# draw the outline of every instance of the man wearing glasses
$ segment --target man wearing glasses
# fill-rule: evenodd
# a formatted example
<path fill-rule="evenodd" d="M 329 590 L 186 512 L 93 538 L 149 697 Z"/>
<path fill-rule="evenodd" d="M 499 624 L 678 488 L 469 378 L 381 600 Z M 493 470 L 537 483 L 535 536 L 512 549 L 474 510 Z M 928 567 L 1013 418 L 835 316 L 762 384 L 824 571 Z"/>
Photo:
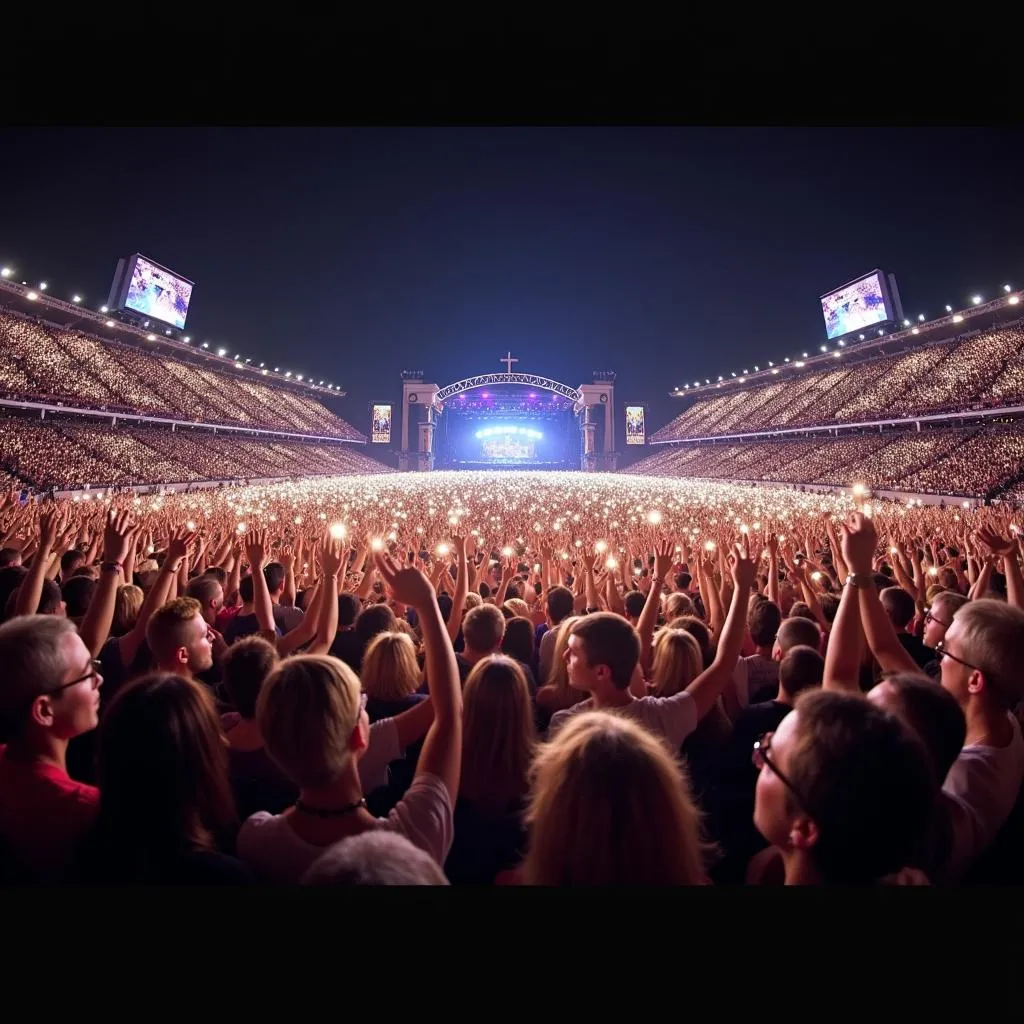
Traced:
<path fill-rule="evenodd" d="M 73 865 L 77 846 L 94 821 L 99 805 L 99 790 L 72 780 L 65 769 L 68 741 L 97 727 L 102 677 L 71 620 L 53 616 L 33 615 L 17 617 L 0 626 L 0 742 L 7 744 L 0 747 L 0 847 L 16 876 L 45 880 L 64 878 Z"/>

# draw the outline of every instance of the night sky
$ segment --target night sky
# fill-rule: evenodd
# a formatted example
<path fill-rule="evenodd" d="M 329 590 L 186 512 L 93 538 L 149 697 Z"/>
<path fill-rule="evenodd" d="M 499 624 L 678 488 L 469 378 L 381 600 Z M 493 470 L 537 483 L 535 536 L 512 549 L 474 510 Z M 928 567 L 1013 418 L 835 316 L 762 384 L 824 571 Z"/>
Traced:
<path fill-rule="evenodd" d="M 0 225 L 0 261 L 32 285 L 44 280 L 59 298 L 79 292 L 94 309 L 105 301 L 118 258 L 139 251 L 196 282 L 186 331 L 253 359 L 339 383 L 349 392 L 339 409 L 359 430 L 368 431 L 367 402 L 400 398 L 399 371 L 415 367 L 441 386 L 474 373 L 499 372 L 507 349 L 521 361 L 514 367 L 577 385 L 595 369 L 617 370 L 616 401 L 650 403 L 649 433 L 679 408 L 666 394 L 673 386 L 790 355 L 826 340 L 817 296 L 877 267 L 895 272 L 907 316 L 926 315 L 1024 281 L 1024 207 L 1020 192 L 1024 131 L 1007 129 L 844 130 L 628 128 L 2 130 L 0 184 L 6 199 Z"/>

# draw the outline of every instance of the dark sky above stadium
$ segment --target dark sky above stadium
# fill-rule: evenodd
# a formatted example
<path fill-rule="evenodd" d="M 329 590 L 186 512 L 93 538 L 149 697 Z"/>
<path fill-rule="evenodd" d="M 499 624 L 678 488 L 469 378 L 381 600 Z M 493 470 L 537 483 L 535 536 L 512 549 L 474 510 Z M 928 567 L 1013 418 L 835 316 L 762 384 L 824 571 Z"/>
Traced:
<path fill-rule="evenodd" d="M 138 251 L 195 281 L 187 331 L 253 358 L 344 385 L 343 414 L 364 431 L 368 426 L 367 402 L 399 398 L 401 369 L 419 368 L 440 385 L 477 373 L 499 371 L 507 349 L 520 360 L 516 367 L 576 385 L 597 368 L 618 371 L 617 400 L 650 403 L 649 431 L 661 425 L 678 406 L 666 393 L 675 385 L 790 355 L 826 340 L 817 296 L 877 267 L 896 273 L 906 315 L 931 314 L 1024 280 L 1024 207 L 1019 192 L 1022 130 L 625 128 L 3 130 L 0 184 L 7 199 L 0 225 L 0 260 L 30 284 L 44 280 L 58 297 L 80 292 L 94 308 L 105 301 L 118 257 Z"/>

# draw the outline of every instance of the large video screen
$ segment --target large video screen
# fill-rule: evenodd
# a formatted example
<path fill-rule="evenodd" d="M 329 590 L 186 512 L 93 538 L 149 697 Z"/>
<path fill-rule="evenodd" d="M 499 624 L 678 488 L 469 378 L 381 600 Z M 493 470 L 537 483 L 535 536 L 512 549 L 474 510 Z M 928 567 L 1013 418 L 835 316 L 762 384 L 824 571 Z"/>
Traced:
<path fill-rule="evenodd" d="M 500 425 L 479 429 L 474 436 L 481 441 L 481 450 L 484 458 L 504 461 L 509 460 L 534 460 L 537 456 L 536 442 L 543 438 L 543 433 L 533 428 L 514 425 Z"/>
<path fill-rule="evenodd" d="M 184 328 L 193 284 L 140 256 L 136 256 L 133 264 L 130 282 L 124 304 L 126 308 L 145 316 L 159 320 L 179 329 Z"/>
<path fill-rule="evenodd" d="M 626 445 L 644 445 L 646 441 L 645 434 L 645 419 L 644 406 L 627 406 L 625 411 L 626 415 Z"/>
<path fill-rule="evenodd" d="M 881 272 L 876 272 L 820 298 L 827 334 L 830 340 L 894 319 L 894 314 L 889 305 L 884 281 Z"/>
<path fill-rule="evenodd" d="M 375 404 L 372 408 L 372 420 L 371 443 L 388 444 L 391 440 L 392 416 L 392 406 L 388 404 Z"/>

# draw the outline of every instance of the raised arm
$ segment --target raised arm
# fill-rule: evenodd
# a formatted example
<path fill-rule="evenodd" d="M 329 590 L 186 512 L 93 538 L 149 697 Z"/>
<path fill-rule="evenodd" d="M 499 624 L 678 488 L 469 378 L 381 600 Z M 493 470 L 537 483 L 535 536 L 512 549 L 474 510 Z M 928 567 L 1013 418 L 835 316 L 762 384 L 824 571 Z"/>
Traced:
<path fill-rule="evenodd" d="M 131 533 L 127 512 L 116 513 L 112 511 L 108 514 L 103 536 L 103 557 L 99 581 L 79 630 L 80 637 L 90 651 L 93 658 L 97 657 L 109 634 L 114 614 L 116 594 L 122 578 L 122 571 L 131 546 Z"/>
<path fill-rule="evenodd" d="M 416 774 L 434 774 L 444 782 L 453 805 L 458 795 L 462 752 L 462 697 L 457 665 L 453 647 L 447 635 L 435 592 L 426 576 L 414 567 L 402 568 L 389 554 L 377 553 L 374 557 L 378 571 L 396 599 L 416 610 L 423 636 L 427 685 L 434 711 L 434 719 L 427 733 L 418 762 Z"/>
<path fill-rule="evenodd" d="M 465 607 L 469 589 L 469 570 L 467 558 L 466 541 L 465 536 L 454 536 L 453 540 L 457 567 L 457 576 L 452 607 L 447 625 L 447 633 L 453 645 L 461 628 L 462 612 Z"/>

